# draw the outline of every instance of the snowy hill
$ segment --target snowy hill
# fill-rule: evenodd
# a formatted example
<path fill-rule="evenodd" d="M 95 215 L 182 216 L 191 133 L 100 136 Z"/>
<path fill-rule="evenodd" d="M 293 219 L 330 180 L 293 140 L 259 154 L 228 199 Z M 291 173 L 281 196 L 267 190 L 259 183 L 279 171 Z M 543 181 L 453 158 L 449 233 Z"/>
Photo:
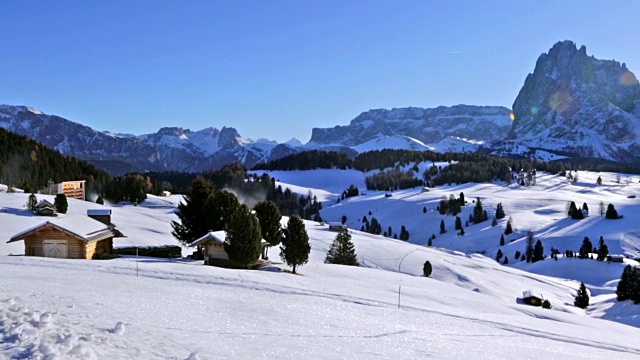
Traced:
<path fill-rule="evenodd" d="M 3 297 L 0 301 L 0 333 L 5 333 L 0 355 L 9 358 L 43 358 L 47 356 L 88 359 L 111 358 L 171 358 L 175 359 L 246 358 L 260 356 L 284 358 L 369 358 L 373 356 L 407 359 L 429 356 L 442 359 L 467 358 L 473 354 L 494 358 L 509 353 L 535 352 L 536 356 L 554 359 L 593 357 L 633 358 L 640 355 L 640 348 L 627 340 L 640 335 L 639 329 L 597 319 L 571 305 L 577 282 L 532 274 L 500 265 L 486 257 L 424 247 L 353 231 L 353 237 L 362 269 L 321 263 L 335 233 L 313 222 L 306 222 L 312 246 L 310 263 L 300 268 L 301 275 L 272 271 L 240 271 L 204 266 L 198 261 L 123 258 L 106 261 L 65 260 L 23 257 L 0 257 Z M 170 217 L 158 198 L 149 202 L 157 207 L 117 207 L 112 210 L 131 219 L 131 224 L 114 217 L 123 232 L 132 234 L 132 241 L 141 242 L 136 233 L 149 237 L 165 233 L 154 221 Z M 534 289 L 550 300 L 555 309 L 548 310 L 522 305 L 515 300 L 527 289 Z M 2 223 L 33 220 L 9 205 L 6 213 L 0 213 Z M 16 203 L 25 198 L 24 194 L 0 194 L 4 203 Z M 424 260 L 432 262 L 434 270 L 431 278 L 420 277 Z M 81 202 L 70 201 L 69 210 L 81 211 Z M 277 249 L 271 249 L 270 258 L 278 260 Z M 11 230 L 1 229 L 4 238 Z M 134 229 L 134 223 L 147 225 Z M 8 244 L 0 243 L 4 253 Z"/>

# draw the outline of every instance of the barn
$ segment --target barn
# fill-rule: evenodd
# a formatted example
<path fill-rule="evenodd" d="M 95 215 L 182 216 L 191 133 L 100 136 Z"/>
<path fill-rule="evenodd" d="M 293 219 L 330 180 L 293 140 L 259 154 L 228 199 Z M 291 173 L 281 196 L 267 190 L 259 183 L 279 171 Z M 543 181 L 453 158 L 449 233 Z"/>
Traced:
<path fill-rule="evenodd" d="M 57 258 L 82 259 L 93 259 L 112 252 L 114 233 L 111 228 L 96 220 L 85 216 L 67 216 L 50 220 L 14 235 L 8 242 L 25 241 L 25 256 L 35 256 Z"/>

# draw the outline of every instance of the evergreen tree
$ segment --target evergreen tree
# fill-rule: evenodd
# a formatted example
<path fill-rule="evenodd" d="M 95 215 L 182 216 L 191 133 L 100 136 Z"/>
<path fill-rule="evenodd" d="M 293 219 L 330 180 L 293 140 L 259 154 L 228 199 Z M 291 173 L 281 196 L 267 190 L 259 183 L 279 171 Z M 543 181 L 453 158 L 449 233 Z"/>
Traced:
<path fill-rule="evenodd" d="M 104 205 L 104 198 L 103 200 L 102 196 L 98 196 L 96 200 L 96 203 L 102 205 Z"/>
<path fill-rule="evenodd" d="M 406 229 L 404 225 L 402 226 L 401 227 L 400 240 L 407 241 L 409 240 L 410 235 L 408 231 Z"/>
<path fill-rule="evenodd" d="M 57 212 L 59 213 L 66 214 L 66 213 L 68 209 L 68 202 L 66 197 L 65 194 L 57 194 L 55 197 L 54 203 L 54 207 L 55 207 Z"/>
<path fill-rule="evenodd" d="M 481 221 L 487 221 L 488 219 L 488 214 L 486 210 L 487 209 L 483 210 L 483 220 Z"/>
<path fill-rule="evenodd" d="M 282 237 L 282 231 L 280 222 L 282 217 L 275 203 L 269 200 L 260 202 L 254 207 L 255 213 L 259 221 L 263 240 L 268 242 L 271 247 L 280 244 Z"/>
<path fill-rule="evenodd" d="M 608 247 L 604 241 L 603 237 L 601 235 L 599 242 L 599 247 L 597 253 L 597 259 L 598 261 L 602 261 L 606 260 L 609 254 L 609 252 Z"/>
<path fill-rule="evenodd" d="M 582 206 L 582 210 L 584 210 L 587 214 L 589 211 L 589 210 L 588 206 L 586 202 L 584 202 Z"/>
<path fill-rule="evenodd" d="M 484 214 L 482 204 L 480 199 L 478 196 L 476 203 L 476 204 L 473 210 L 473 223 L 479 223 L 483 221 L 484 221 Z"/>
<path fill-rule="evenodd" d="M 530 231 L 528 231 L 526 237 L 526 247 L 525 251 L 526 259 L 527 263 L 532 262 L 533 256 L 534 238 L 534 234 Z"/>
<path fill-rule="evenodd" d="M 296 215 L 292 215 L 289 219 L 286 227 L 283 232 L 282 243 L 280 255 L 282 259 L 287 265 L 292 266 L 292 271 L 295 275 L 297 266 L 301 266 L 307 263 L 311 249 L 309 242 L 309 238 L 302 220 Z"/>
<path fill-rule="evenodd" d="M 34 211 L 36 210 L 36 205 L 38 201 L 38 200 L 35 194 L 33 193 L 31 193 L 28 198 L 28 199 L 26 203 L 27 210 Z"/>
<path fill-rule="evenodd" d="M 460 192 L 459 197 L 459 202 L 460 206 L 464 206 L 465 204 L 465 196 L 463 192 Z"/>
<path fill-rule="evenodd" d="M 496 261 L 499 262 L 501 261 L 499 260 L 501 260 L 503 256 L 503 251 L 502 253 L 501 249 L 498 249 L 496 256 Z"/>
<path fill-rule="evenodd" d="M 544 249 L 542 244 L 540 240 L 538 240 L 535 245 L 533 252 L 532 262 L 535 262 L 540 261 L 544 259 Z"/>
<path fill-rule="evenodd" d="M 432 273 L 432 266 L 430 262 L 426 260 L 423 266 L 423 273 L 425 277 L 430 277 L 430 276 Z"/>
<path fill-rule="evenodd" d="M 248 268 L 258 260 L 261 252 L 261 241 L 262 239 L 259 221 L 247 206 L 243 204 L 238 207 L 233 213 L 228 220 L 225 227 L 226 235 L 224 246 L 230 260 L 234 261 L 244 268 Z"/>
<path fill-rule="evenodd" d="M 604 203 L 601 201 L 599 204 L 599 213 L 601 217 L 605 215 L 606 211 L 606 209 Z"/>
<path fill-rule="evenodd" d="M 602 185 L 602 180 L 600 176 L 598 176 L 596 183 L 598 185 Z"/>
<path fill-rule="evenodd" d="M 631 297 L 633 290 L 634 284 L 638 279 L 634 279 L 635 268 L 628 264 L 624 269 L 619 282 L 617 286 L 616 293 L 618 301 L 623 301 L 631 299 Z"/>
<path fill-rule="evenodd" d="M 520 251 L 516 250 L 518 251 L 516 251 L 514 256 L 516 260 L 520 259 L 520 255 L 521 255 Z"/>
<path fill-rule="evenodd" d="M 579 220 L 584 218 L 582 211 L 578 209 L 575 203 L 576 202 L 571 201 L 570 204 L 568 212 L 568 216 L 572 218 L 572 219 L 576 219 Z"/>
<path fill-rule="evenodd" d="M 347 220 L 347 219 L 346 215 L 343 215 L 341 219 L 341 221 L 342 225 L 346 224 Z"/>
<path fill-rule="evenodd" d="M 205 205 L 204 213 L 205 221 L 208 231 L 217 231 L 225 229 L 227 223 L 230 217 L 240 205 L 237 198 L 233 193 L 223 190 L 212 190 L 212 191 L 205 201 Z"/>
<path fill-rule="evenodd" d="M 427 211 L 426 207 L 423 207 L 423 213 L 427 213 Z"/>
<path fill-rule="evenodd" d="M 444 220 L 441 220 L 440 227 L 440 233 L 442 234 L 446 233 L 445 225 Z"/>
<path fill-rule="evenodd" d="M 183 201 L 179 205 L 176 214 L 181 222 L 172 221 L 172 235 L 184 245 L 188 245 L 195 240 L 203 236 L 210 230 L 207 224 L 208 215 L 205 209 L 205 203 L 213 190 L 213 185 L 202 176 L 198 176 L 193 182 L 189 190 L 185 193 Z"/>
<path fill-rule="evenodd" d="M 542 308 L 547 309 L 551 309 L 551 305 L 549 300 L 545 299 L 546 300 L 543 300 L 542 304 Z"/>
<path fill-rule="evenodd" d="M 510 221 L 507 221 L 506 227 L 504 233 L 504 235 L 509 235 L 513 233 L 513 231 L 512 226 Z"/>
<path fill-rule="evenodd" d="M 621 217 L 621 216 L 618 215 L 618 213 L 613 204 L 609 204 L 607 207 L 605 218 L 610 219 L 617 219 Z"/>
<path fill-rule="evenodd" d="M 464 236 L 466 234 L 464 229 L 462 226 L 460 229 L 459 235 L 460 233 L 460 236 Z"/>
<path fill-rule="evenodd" d="M 428 239 L 427 246 L 431 247 L 432 245 L 432 239 L 431 237 Z"/>
<path fill-rule="evenodd" d="M 508 258 L 506 255 L 503 262 L 504 266 L 505 265 L 509 263 Z"/>
<path fill-rule="evenodd" d="M 500 242 L 500 246 L 504 246 L 505 245 L 505 241 L 504 236 L 505 235 L 501 234 Z"/>
<path fill-rule="evenodd" d="M 589 238 L 585 237 L 582 244 L 580 248 L 578 257 L 583 259 L 589 257 L 590 252 L 593 250 L 593 246 Z"/>
<path fill-rule="evenodd" d="M 506 215 L 504 211 L 502 203 L 498 203 L 496 210 L 496 215 L 494 216 L 498 219 L 503 219 Z"/>
<path fill-rule="evenodd" d="M 497 219 L 494 217 L 492 221 L 491 227 L 496 226 L 498 225 Z"/>
<path fill-rule="evenodd" d="M 343 231 L 337 234 L 335 239 L 331 245 L 325 259 L 325 263 L 355 266 L 359 266 L 354 246 L 351 240 L 351 235 L 347 231 Z"/>
<path fill-rule="evenodd" d="M 460 230 L 462 227 L 462 225 L 460 217 L 456 216 L 455 221 L 455 230 Z"/>
<path fill-rule="evenodd" d="M 578 290 L 574 303 L 575 306 L 584 309 L 588 306 L 589 306 L 589 296 L 586 287 L 582 281 Z"/>

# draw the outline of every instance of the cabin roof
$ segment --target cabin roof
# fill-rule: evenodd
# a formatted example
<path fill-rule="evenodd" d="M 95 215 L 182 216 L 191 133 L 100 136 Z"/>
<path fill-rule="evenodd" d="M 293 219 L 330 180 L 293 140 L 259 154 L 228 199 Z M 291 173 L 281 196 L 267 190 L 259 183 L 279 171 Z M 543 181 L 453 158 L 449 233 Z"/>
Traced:
<path fill-rule="evenodd" d="M 111 215 L 112 212 L 111 209 L 88 209 L 87 211 L 87 215 L 90 216 L 100 216 Z"/>
<path fill-rule="evenodd" d="M 544 298 L 541 293 L 538 292 L 533 290 L 527 290 L 523 292 L 523 299 L 534 297 L 542 300 Z"/>
<path fill-rule="evenodd" d="M 48 207 L 53 208 L 54 206 L 52 203 L 45 199 L 40 199 L 35 205 L 36 208 L 44 207 Z"/>
<path fill-rule="evenodd" d="M 112 230 L 104 224 L 87 216 L 66 216 L 44 222 L 31 228 L 25 230 L 13 236 L 8 242 L 20 241 L 29 235 L 48 225 L 68 233 L 86 242 L 106 238 L 113 235 Z"/>
<path fill-rule="evenodd" d="M 209 232 L 203 236 L 195 240 L 191 244 L 191 246 L 195 246 L 204 243 L 208 241 L 213 241 L 222 244 L 225 242 L 226 236 L 226 232 L 224 230 Z M 260 244 L 263 246 L 269 246 L 269 243 L 262 239 Z"/>

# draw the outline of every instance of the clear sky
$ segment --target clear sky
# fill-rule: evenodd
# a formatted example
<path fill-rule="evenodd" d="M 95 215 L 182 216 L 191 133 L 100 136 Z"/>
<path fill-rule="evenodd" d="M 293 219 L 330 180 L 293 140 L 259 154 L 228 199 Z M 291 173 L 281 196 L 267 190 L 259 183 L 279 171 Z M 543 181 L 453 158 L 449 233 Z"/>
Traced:
<path fill-rule="evenodd" d="M 537 57 L 558 41 L 568 39 L 587 47 L 588 55 L 625 62 L 631 71 L 640 74 L 640 1 L 531 1 L 525 0 L 493 1 L 328 0 L 182 1 L 141 0 L 90 1 L 54 1 L 4 0 L 0 5 L 0 103 L 31 106 L 101 130 L 139 134 L 155 132 L 162 126 L 178 126 L 195 130 L 210 127 L 234 126 L 242 136 L 286 141 L 292 137 L 308 142 L 312 128 L 345 125 L 361 112 L 374 108 L 423 107 L 462 104 L 511 106 L 527 74 L 533 70 Z"/>

